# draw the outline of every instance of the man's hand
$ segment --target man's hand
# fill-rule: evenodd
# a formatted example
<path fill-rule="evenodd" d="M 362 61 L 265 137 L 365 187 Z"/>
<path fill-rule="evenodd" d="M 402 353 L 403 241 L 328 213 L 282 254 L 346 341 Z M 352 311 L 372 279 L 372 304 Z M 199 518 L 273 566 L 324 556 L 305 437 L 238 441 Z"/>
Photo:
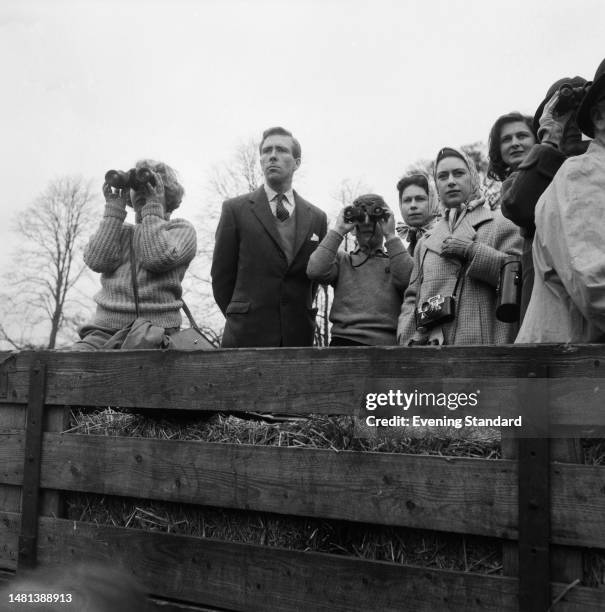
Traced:
<path fill-rule="evenodd" d="M 540 143 L 551 144 L 557 148 L 561 148 L 561 144 L 566 126 L 574 113 L 573 109 L 562 115 L 556 114 L 555 109 L 559 99 L 559 94 L 557 91 L 545 105 L 540 119 L 538 133 L 538 139 Z"/>
<path fill-rule="evenodd" d="M 352 230 L 356 224 L 347 222 L 344 217 L 344 211 L 346 207 L 344 207 L 339 213 L 334 225 L 333 229 L 343 237 Z"/>
<path fill-rule="evenodd" d="M 388 216 L 386 220 L 382 218 L 379 221 L 385 240 L 389 240 L 396 237 L 395 220 L 394 215 L 392 210 L 387 205 Z"/>
<path fill-rule="evenodd" d="M 115 189 L 110 186 L 107 182 L 104 182 L 102 189 L 105 199 L 106 203 L 114 202 L 120 205 L 125 209 L 130 202 L 130 197 L 128 189 Z"/>
<path fill-rule="evenodd" d="M 448 237 L 443 242 L 441 253 L 443 257 L 456 259 L 464 263 L 472 259 L 473 258 L 477 247 L 477 243 L 471 240 L 452 237 Z"/>

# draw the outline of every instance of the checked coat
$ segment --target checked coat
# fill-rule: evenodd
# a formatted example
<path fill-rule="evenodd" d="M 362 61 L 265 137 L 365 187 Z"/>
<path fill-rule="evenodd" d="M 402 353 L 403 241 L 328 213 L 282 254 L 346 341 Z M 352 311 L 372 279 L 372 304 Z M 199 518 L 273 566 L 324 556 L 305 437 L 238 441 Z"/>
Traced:
<path fill-rule="evenodd" d="M 423 344 L 432 339 L 448 345 L 477 344 L 504 344 L 514 342 L 518 324 L 497 321 L 495 314 L 497 297 L 496 292 L 501 266 L 508 254 L 520 256 L 521 238 L 518 228 L 498 211 L 492 211 L 486 207 L 478 207 L 466 214 L 452 233 L 444 217 L 434 227 L 431 235 L 419 241 L 414 255 L 415 263 L 410 284 L 405 294 L 398 326 L 398 344 L 408 345 L 411 340 Z M 415 312 L 418 305 L 435 295 L 452 296 L 462 265 L 457 259 L 445 258 L 440 255 L 443 240 L 450 236 L 477 241 L 478 246 L 473 258 L 462 271 L 455 298 L 456 304 L 456 316 L 454 320 L 431 329 L 428 333 L 416 331 Z"/>

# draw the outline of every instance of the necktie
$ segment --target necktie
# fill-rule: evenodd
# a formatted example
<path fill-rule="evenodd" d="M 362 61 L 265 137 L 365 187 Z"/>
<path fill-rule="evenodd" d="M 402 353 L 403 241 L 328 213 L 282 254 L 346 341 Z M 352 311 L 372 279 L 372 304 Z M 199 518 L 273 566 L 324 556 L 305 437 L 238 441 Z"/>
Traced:
<path fill-rule="evenodd" d="M 276 216 L 279 221 L 282 222 L 288 219 L 290 215 L 288 211 L 285 207 L 283 203 L 285 196 L 284 194 L 278 194 L 275 196 L 276 206 Z"/>

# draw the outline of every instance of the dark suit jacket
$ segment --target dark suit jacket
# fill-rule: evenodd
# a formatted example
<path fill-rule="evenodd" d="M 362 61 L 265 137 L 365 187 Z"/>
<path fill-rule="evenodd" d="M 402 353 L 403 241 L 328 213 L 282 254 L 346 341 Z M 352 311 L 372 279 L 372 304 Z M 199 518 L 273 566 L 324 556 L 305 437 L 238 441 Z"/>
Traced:
<path fill-rule="evenodd" d="M 316 310 L 311 307 L 318 287 L 305 276 L 309 257 L 326 234 L 327 228 L 327 215 L 294 192 L 295 204 L 296 235 L 293 260 L 289 266 L 282 247 L 275 220 L 270 208 L 264 186 L 252 193 L 225 201 L 217 229 L 211 274 L 214 298 L 226 318 L 222 347 L 312 346 Z"/>

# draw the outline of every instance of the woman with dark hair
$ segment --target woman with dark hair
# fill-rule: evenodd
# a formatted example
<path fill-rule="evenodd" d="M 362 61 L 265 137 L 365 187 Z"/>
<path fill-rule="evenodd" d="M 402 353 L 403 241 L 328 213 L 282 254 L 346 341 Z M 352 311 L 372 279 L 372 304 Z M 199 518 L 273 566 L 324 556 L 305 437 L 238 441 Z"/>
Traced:
<path fill-rule="evenodd" d="M 400 209 L 404 223 L 398 223 L 396 229 L 399 236 L 407 244 L 408 252 L 413 256 L 417 241 L 431 230 L 441 213 L 434 183 L 431 177 L 425 172 L 420 170 L 410 172 L 402 177 L 397 184 Z"/>
<path fill-rule="evenodd" d="M 398 326 L 398 343 L 407 346 L 434 344 L 494 344 L 513 343 L 517 326 L 499 321 L 495 317 L 496 291 L 501 266 L 508 254 L 520 254 L 520 237 L 515 225 L 504 218 L 499 211 L 492 211 L 484 205 L 475 164 L 461 150 L 443 147 L 438 153 L 435 165 L 435 183 L 445 214 L 436 224 L 430 235 L 419 242 L 415 252 L 413 277 L 406 292 Z"/>
<path fill-rule="evenodd" d="M 533 124 L 533 118 L 516 112 L 512 112 L 501 116 L 497 119 L 490 132 L 489 139 L 489 162 L 487 174 L 489 178 L 502 182 L 521 164 L 536 141 L 536 135 Z"/>
<path fill-rule="evenodd" d="M 80 329 L 80 340 L 74 346 L 74 350 L 92 350 L 115 347 L 106 345 L 117 332 L 126 328 L 139 316 L 158 328 L 163 328 L 167 336 L 175 333 L 181 325 L 182 281 L 185 273 L 196 252 L 196 232 L 191 223 L 183 219 L 170 219 L 171 213 L 180 205 L 184 192 L 174 170 L 164 163 L 151 160 L 142 160 L 136 163 L 136 170 L 146 169 L 150 180 L 134 189 L 115 189 L 105 182 L 102 189 L 106 202 L 103 216 L 96 232 L 91 238 L 84 253 L 84 260 L 90 269 L 101 274 L 101 290 L 94 296 L 97 306 L 94 320 Z M 135 225 L 125 223 L 128 205 L 135 211 Z"/>

